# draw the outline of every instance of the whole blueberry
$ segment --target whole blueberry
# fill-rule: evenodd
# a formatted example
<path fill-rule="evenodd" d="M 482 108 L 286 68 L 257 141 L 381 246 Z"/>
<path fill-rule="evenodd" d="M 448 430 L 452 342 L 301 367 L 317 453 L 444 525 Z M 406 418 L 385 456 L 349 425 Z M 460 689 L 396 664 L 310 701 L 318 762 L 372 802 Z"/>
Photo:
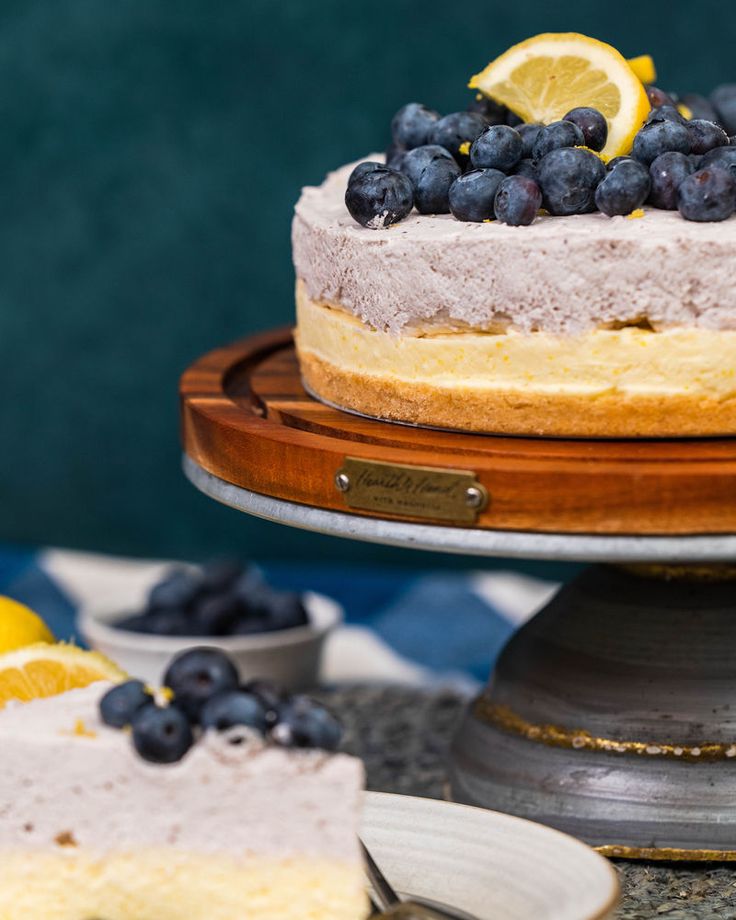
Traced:
<path fill-rule="evenodd" d="M 406 149 L 398 145 L 391 143 L 385 152 L 385 165 L 389 168 L 400 172 L 400 170 L 403 159 L 406 153 Z"/>
<path fill-rule="evenodd" d="M 715 148 L 704 155 L 700 163 L 700 168 L 707 168 L 713 166 L 719 166 L 731 170 L 732 174 L 736 177 L 736 146 Z"/>
<path fill-rule="evenodd" d="M 606 174 L 605 166 L 596 155 L 588 150 L 577 148 L 552 149 L 538 164 L 539 183 L 543 194 L 543 205 L 551 214 L 561 216 L 591 212 L 595 210 L 595 190 Z"/>
<path fill-rule="evenodd" d="M 141 680 L 129 680 L 110 689 L 100 700 L 99 707 L 102 721 L 106 724 L 116 728 L 122 728 L 130 724 L 135 713 L 144 706 L 152 703 L 152 697 Z"/>
<path fill-rule="evenodd" d="M 514 175 L 525 176 L 537 182 L 538 176 L 536 165 L 531 158 L 526 158 L 519 161 L 511 172 Z"/>
<path fill-rule="evenodd" d="M 461 173 L 461 169 L 456 161 L 442 158 L 438 158 L 427 165 L 414 185 L 414 203 L 418 212 L 422 214 L 441 214 L 449 212 L 449 190 L 451 186 Z"/>
<path fill-rule="evenodd" d="M 574 123 L 567 121 L 556 121 L 542 128 L 537 135 L 532 148 L 532 158 L 537 162 L 553 150 L 559 149 L 585 146 L 585 140 L 582 130 Z"/>
<path fill-rule="evenodd" d="M 471 144 L 487 126 L 485 118 L 479 113 L 466 111 L 453 113 L 445 116 L 437 121 L 430 132 L 427 142 L 432 145 L 439 145 L 445 149 L 463 165 L 468 159 L 467 155 L 460 152 L 460 147 L 467 143 Z"/>
<path fill-rule="evenodd" d="M 202 567 L 201 574 L 203 591 L 215 593 L 228 590 L 244 571 L 244 566 L 239 560 L 227 558 L 209 560 Z"/>
<path fill-rule="evenodd" d="M 259 699 L 264 709 L 266 722 L 270 726 L 274 724 L 278 721 L 278 714 L 287 697 L 285 696 L 284 691 L 273 682 L 263 679 L 254 679 L 242 685 L 241 690 L 254 695 Z"/>
<path fill-rule="evenodd" d="M 417 183 L 421 177 L 423 171 L 432 163 L 438 159 L 443 159 L 449 161 L 454 161 L 452 155 L 444 148 L 438 145 L 426 145 L 407 152 L 402 162 L 401 172 L 409 178 L 413 185 Z"/>
<path fill-rule="evenodd" d="M 301 595 L 295 592 L 285 592 L 275 592 L 270 599 L 266 609 L 267 616 L 275 629 L 286 629 L 302 627 L 309 624 L 309 617 Z"/>
<path fill-rule="evenodd" d="M 245 726 L 263 734 L 267 731 L 268 725 L 266 708 L 260 698 L 254 693 L 239 689 L 220 693 L 210 698 L 203 708 L 201 714 L 200 723 L 203 730 L 225 731 L 236 726 Z"/>
<path fill-rule="evenodd" d="M 736 83 L 719 85 L 712 93 L 710 97 L 710 101 L 716 111 L 719 122 L 728 135 L 736 134 Z"/>
<path fill-rule="evenodd" d="M 651 182 L 651 187 L 649 203 L 660 209 L 677 210 L 677 192 L 681 183 L 694 172 L 695 168 L 689 157 L 682 153 L 669 151 L 660 155 L 650 164 L 649 171 Z"/>
<path fill-rule="evenodd" d="M 467 222 L 481 222 L 495 219 L 494 202 L 499 185 L 506 176 L 501 171 L 493 169 L 476 169 L 468 172 L 457 179 L 450 188 L 449 199 L 450 211 L 456 219 Z"/>
<path fill-rule="evenodd" d="M 228 630 L 228 635 L 233 636 L 249 636 L 271 632 L 275 631 L 277 627 L 272 622 L 265 613 L 261 613 L 247 610 L 243 612 L 233 621 Z"/>
<path fill-rule="evenodd" d="M 704 154 L 713 149 L 729 145 L 729 138 L 725 131 L 718 125 L 712 122 L 700 119 L 692 119 L 687 124 L 687 129 L 690 135 L 691 149 L 692 154 Z"/>
<path fill-rule="evenodd" d="M 539 133 L 545 125 L 537 123 L 522 123 L 516 129 L 522 139 L 522 158 L 527 159 L 532 157 L 533 146 Z"/>
<path fill-rule="evenodd" d="M 294 696 L 281 706 L 278 723 L 271 729 L 271 737 L 277 743 L 285 747 L 300 748 L 316 748 L 333 751 L 338 748 L 342 735 L 342 726 L 333 714 L 323 706 L 304 696 Z"/>
<path fill-rule="evenodd" d="M 717 167 L 712 167 L 699 170 L 686 178 L 681 184 L 678 191 L 678 210 L 686 220 L 703 222 L 721 221 L 730 217 L 736 209 L 736 180 L 730 171 Z"/>
<path fill-rule="evenodd" d="M 667 121 L 648 124 L 642 127 L 635 137 L 633 145 L 633 156 L 647 166 L 662 153 L 669 151 L 676 151 L 686 154 L 690 153 L 690 137 L 686 126 L 676 122 Z"/>
<path fill-rule="evenodd" d="M 137 614 L 125 617 L 119 620 L 115 621 L 113 625 L 117 628 L 139 633 L 150 633 L 150 615 L 145 614 Z"/>
<path fill-rule="evenodd" d="M 198 627 L 197 635 L 206 636 L 223 636 L 228 634 L 233 624 L 242 611 L 242 604 L 236 596 L 228 593 L 206 597 L 196 605 L 192 616 Z"/>
<path fill-rule="evenodd" d="M 564 116 L 562 120 L 571 122 L 580 128 L 584 137 L 585 146 L 596 151 L 602 150 L 606 143 L 608 135 L 608 122 L 601 112 L 591 107 L 578 107 L 573 109 Z"/>
<path fill-rule="evenodd" d="M 161 608 L 185 608 L 199 596 L 202 590 L 202 577 L 200 573 L 182 569 L 171 572 L 151 589 L 148 596 L 148 609 Z"/>
<path fill-rule="evenodd" d="M 144 615 L 147 626 L 145 631 L 153 635 L 164 636 L 190 636 L 197 635 L 196 625 L 189 609 L 163 607 L 147 611 Z"/>
<path fill-rule="evenodd" d="M 191 747 L 194 741 L 191 726 L 185 713 L 175 705 L 161 708 L 150 702 L 134 714 L 131 722 L 133 745 L 140 756 L 147 761 L 160 764 L 169 764 L 179 761 Z"/>
<path fill-rule="evenodd" d="M 515 129 L 506 125 L 494 125 L 489 127 L 476 138 L 470 149 L 470 160 L 473 168 L 492 168 L 507 172 L 515 166 L 522 157 L 523 143 L 521 136 Z"/>
<path fill-rule="evenodd" d="M 408 103 L 399 109 L 393 117 L 391 124 L 391 129 L 393 142 L 407 150 L 427 144 L 429 133 L 441 116 L 438 113 L 419 103 Z"/>
<path fill-rule="evenodd" d="M 348 179 L 348 186 L 358 179 L 375 171 L 384 171 L 387 165 L 376 161 L 365 161 L 358 164 L 352 171 Z"/>
<path fill-rule="evenodd" d="M 717 123 L 718 121 L 718 116 L 713 106 L 706 97 L 696 93 L 689 93 L 682 96 L 682 102 L 691 112 L 692 119 L 701 119 Z"/>
<path fill-rule="evenodd" d="M 642 206 L 648 197 L 651 183 L 649 173 L 644 165 L 634 160 L 620 162 L 611 170 L 607 172 L 605 177 L 598 186 L 595 193 L 595 203 L 599 210 L 608 216 L 627 215 Z"/>
<path fill-rule="evenodd" d="M 348 186 L 345 196 L 345 204 L 353 219 L 363 226 L 372 229 L 383 229 L 403 219 L 411 212 L 413 205 L 413 190 L 411 184 L 401 172 L 385 167 L 381 170 L 376 169 L 361 176 Z"/>
<path fill-rule="evenodd" d="M 401 167 L 403 174 L 410 180 L 413 190 L 415 204 L 419 213 L 447 213 L 449 209 L 448 196 L 450 186 L 460 174 L 460 167 L 448 151 L 439 145 L 426 145 L 410 151 L 406 154 Z"/>
<path fill-rule="evenodd" d="M 651 106 L 654 108 L 658 108 L 667 105 L 675 108 L 675 100 L 669 94 L 655 86 L 650 84 L 650 85 L 645 86 L 646 93 Z"/>
<path fill-rule="evenodd" d="M 508 111 L 505 105 L 478 93 L 472 101 L 467 106 L 467 111 L 482 115 L 488 125 L 505 124 Z"/>
<path fill-rule="evenodd" d="M 194 721 L 198 720 L 201 710 L 209 699 L 217 693 L 238 688 L 238 674 L 236 668 L 227 656 L 216 648 L 198 647 L 179 654 L 170 664 L 164 676 L 164 683 L 173 693 L 176 704 Z"/>
<path fill-rule="evenodd" d="M 626 155 L 620 155 L 613 158 L 606 163 L 606 168 L 608 172 L 621 162 L 627 162 L 634 161 L 633 157 Z"/>
<path fill-rule="evenodd" d="M 272 590 L 269 585 L 265 582 L 262 572 L 255 566 L 249 566 L 236 580 L 230 588 L 230 592 L 244 604 L 248 604 L 252 603 L 254 598 L 259 598 L 262 593 L 267 593 Z"/>
<path fill-rule="evenodd" d="M 679 111 L 675 105 L 662 105 L 662 106 L 651 110 L 646 120 L 646 124 L 650 124 L 668 121 L 674 122 L 680 124 L 686 124 L 687 120 Z"/>
<path fill-rule="evenodd" d="M 536 181 L 521 175 L 514 175 L 506 178 L 500 183 L 494 202 L 494 208 L 497 220 L 512 226 L 528 226 L 534 221 L 542 202 L 542 193 Z"/>

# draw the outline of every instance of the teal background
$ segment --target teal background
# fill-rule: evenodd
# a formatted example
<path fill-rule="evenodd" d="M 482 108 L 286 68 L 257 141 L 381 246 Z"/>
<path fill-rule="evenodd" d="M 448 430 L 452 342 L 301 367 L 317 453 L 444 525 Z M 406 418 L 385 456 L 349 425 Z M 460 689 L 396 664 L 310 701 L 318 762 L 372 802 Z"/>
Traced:
<path fill-rule="evenodd" d="M 707 91 L 718 82 L 736 79 L 736 16 L 728 3 L 647 0 L 644 4 L 574 2 L 460 3 L 430 0 L 355 3 L 336 0 L 5 0 L 0 7 L 0 362 L 4 393 L 0 406 L 0 540 L 61 545 L 128 553 L 197 556 L 233 550 L 269 556 L 448 564 L 450 560 L 313 536 L 245 518 L 195 493 L 179 473 L 177 375 L 200 353 L 245 333 L 290 321 L 293 307 L 289 230 L 291 211 L 301 185 L 318 182 L 326 170 L 386 144 L 389 117 L 404 101 L 420 100 L 447 112 L 466 106 L 466 78 L 513 42 L 544 30 L 579 30 L 610 41 L 628 56 L 649 50 L 656 58 L 663 87 Z"/>

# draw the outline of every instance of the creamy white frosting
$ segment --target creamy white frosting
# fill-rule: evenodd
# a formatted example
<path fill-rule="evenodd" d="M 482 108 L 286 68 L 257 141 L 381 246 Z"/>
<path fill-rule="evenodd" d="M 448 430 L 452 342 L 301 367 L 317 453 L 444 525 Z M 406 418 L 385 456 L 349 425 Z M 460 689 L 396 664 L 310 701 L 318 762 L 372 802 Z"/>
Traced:
<path fill-rule="evenodd" d="M 405 329 L 460 328 L 487 329 L 497 327 L 567 334 L 646 319 L 656 329 L 691 326 L 713 329 L 736 329 L 736 216 L 719 223 L 686 222 L 678 213 L 647 209 L 641 219 L 609 218 L 600 213 L 565 217 L 540 217 L 529 227 L 513 228 L 500 223 L 463 223 L 447 215 L 411 215 L 403 221 L 383 230 L 364 229 L 351 218 L 343 204 L 347 178 L 355 163 L 330 174 L 321 186 L 305 188 L 296 207 L 292 235 L 295 270 L 313 300 L 339 305 L 373 327 L 396 334 Z"/>
<path fill-rule="evenodd" d="M 362 763 L 355 758 L 316 751 L 291 751 L 265 746 L 255 739 L 242 745 L 231 745 L 215 733 L 205 735 L 178 764 L 156 765 L 143 761 L 134 750 L 129 733 L 107 727 L 98 716 L 98 701 L 109 685 L 101 682 L 86 688 L 24 704 L 10 704 L 0 712 L 0 747 L 3 753 L 0 774 L 0 849 L 54 849 L 60 852 L 104 851 L 162 846 L 195 852 L 284 857 L 304 855 L 359 862 L 357 835 L 360 799 L 364 782 Z"/>

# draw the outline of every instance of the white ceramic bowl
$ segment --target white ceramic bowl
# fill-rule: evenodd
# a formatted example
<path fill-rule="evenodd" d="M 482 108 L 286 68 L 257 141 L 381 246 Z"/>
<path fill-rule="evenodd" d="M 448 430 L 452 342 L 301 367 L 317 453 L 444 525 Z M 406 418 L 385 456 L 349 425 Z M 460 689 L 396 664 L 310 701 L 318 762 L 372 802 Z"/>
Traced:
<path fill-rule="evenodd" d="M 77 618 L 78 630 L 90 646 L 114 660 L 130 675 L 159 686 L 167 666 L 175 655 L 194 646 L 216 647 L 227 653 L 238 667 L 242 679 L 263 678 L 272 680 L 289 690 L 300 690 L 318 685 L 323 646 L 329 632 L 343 621 L 343 609 L 335 601 L 323 595 L 306 592 L 304 600 L 310 623 L 306 626 L 249 636 L 217 637 L 173 637 L 142 634 L 117 628 L 112 624 L 131 613 L 131 609 L 122 610 L 117 606 L 91 606 L 81 608 Z"/>

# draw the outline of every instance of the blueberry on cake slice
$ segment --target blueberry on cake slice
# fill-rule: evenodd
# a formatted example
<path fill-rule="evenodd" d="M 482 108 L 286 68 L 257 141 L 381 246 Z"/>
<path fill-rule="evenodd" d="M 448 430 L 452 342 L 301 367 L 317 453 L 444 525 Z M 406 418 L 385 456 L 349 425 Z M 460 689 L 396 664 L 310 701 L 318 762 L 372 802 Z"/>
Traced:
<path fill-rule="evenodd" d="M 234 665 L 217 649 L 194 649 L 174 659 L 166 676 L 166 689 L 155 693 L 138 681 L 101 682 L 52 697 L 7 705 L 0 713 L 3 768 L 0 784 L 0 916 L 5 920 L 227 920 L 361 920 L 368 912 L 357 835 L 364 776 L 361 761 L 337 751 L 341 727 L 327 709 L 303 696 L 285 696 L 264 681 L 241 686 Z"/>

